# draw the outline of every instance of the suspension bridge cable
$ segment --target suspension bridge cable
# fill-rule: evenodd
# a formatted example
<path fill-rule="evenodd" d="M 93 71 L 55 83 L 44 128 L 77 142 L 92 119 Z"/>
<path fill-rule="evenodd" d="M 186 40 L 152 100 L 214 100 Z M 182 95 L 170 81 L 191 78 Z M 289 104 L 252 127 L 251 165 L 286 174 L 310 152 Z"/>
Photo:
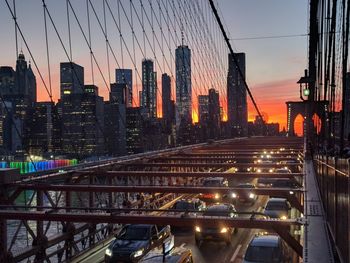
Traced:
<path fill-rule="evenodd" d="M 215 6 L 213 2 L 213 0 L 209 0 L 210 5 L 214 14 L 216 18 L 220 28 L 224 36 L 224 38 L 227 44 L 234 62 L 238 70 L 238 72 L 250 97 L 257 112 L 262 122 L 266 129 L 267 129 L 265 122 L 256 103 L 254 98 L 248 86 L 241 69 L 239 65 L 236 57 L 234 53 L 229 40 L 221 22 L 220 17 L 219 17 Z"/>

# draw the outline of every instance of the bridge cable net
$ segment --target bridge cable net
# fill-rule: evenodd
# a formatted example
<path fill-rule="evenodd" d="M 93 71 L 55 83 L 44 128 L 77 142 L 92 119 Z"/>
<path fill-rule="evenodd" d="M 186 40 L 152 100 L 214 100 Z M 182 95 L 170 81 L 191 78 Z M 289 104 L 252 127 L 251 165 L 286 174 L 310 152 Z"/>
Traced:
<path fill-rule="evenodd" d="M 132 90 L 132 107 L 140 107 L 143 79 L 141 60 L 152 58 L 155 76 L 155 84 L 156 117 L 162 117 L 161 103 L 161 75 L 167 73 L 171 80 L 171 99 L 176 102 L 176 59 L 175 50 L 180 46 L 187 46 L 191 51 L 191 94 L 192 98 L 191 115 L 192 122 L 198 120 L 198 95 L 208 95 L 209 88 L 215 88 L 219 93 L 223 116 L 227 116 L 226 82 L 228 67 L 227 55 L 228 51 L 213 14 L 207 1 L 184 0 L 180 1 L 169 0 L 163 1 L 115 1 L 105 0 L 98 2 L 88 0 L 79 2 L 69 1 L 29 1 L 25 3 L 6 0 L 2 3 L 8 10 L 8 20 L 14 20 L 15 35 L 12 43 L 17 57 L 19 53 L 28 54 L 31 62 L 34 66 L 34 74 L 39 76 L 38 87 L 39 100 L 48 101 L 55 105 L 60 98 L 59 72 L 58 67 L 59 63 L 66 62 L 70 65 L 71 78 L 77 81 L 78 92 L 84 93 L 86 89 L 75 64 L 85 67 L 86 77 L 90 83 L 100 88 L 99 93 L 106 99 L 111 92 L 111 102 L 120 103 L 111 91 L 110 84 L 116 81 L 112 78 L 114 69 L 132 69 L 133 85 L 126 88 Z M 26 247 L 39 237 L 27 221 L 17 221 L 13 238 L 9 242 L 8 251 L 14 253 Z M 64 192 L 53 193 L 45 190 L 41 193 L 24 191 L 26 205 L 30 206 L 45 197 L 53 208 L 68 197 Z M 44 233 L 48 235 L 54 233 L 67 231 L 70 225 L 45 222 Z M 107 137 L 103 122 L 95 117 L 92 121 L 96 130 L 100 132 L 105 143 Z M 72 152 L 79 154 L 87 144 L 86 140 L 77 139 L 77 143 L 71 144 Z M 100 206 L 104 205 L 107 194 L 96 194 L 95 203 Z M 20 229 L 26 229 L 26 242 L 17 244 Z M 87 202 L 85 197 L 77 193 L 77 202 L 81 205 Z M 80 122 L 89 122 L 89 116 L 81 113 Z M 118 110 L 118 115 L 124 128 L 127 122 Z M 19 137 L 23 140 L 23 136 L 17 124 L 13 123 Z M 137 111 L 141 120 L 145 121 L 147 114 Z M 91 239 L 87 230 L 83 230 L 84 240 Z M 1 94 L 1 99 L 6 111 L 11 112 Z M 101 224 L 97 232 L 100 234 L 108 226 Z M 62 117 L 56 107 L 54 119 Z M 84 130 L 83 135 L 87 137 L 91 130 Z M 124 82 L 129 85 L 123 71 L 122 77 Z M 29 4 L 35 12 L 27 12 Z M 31 159 L 29 149 L 23 149 Z M 64 125 L 62 133 L 68 132 Z M 183 66 L 186 59 L 182 56 Z M 175 107 L 176 115 L 180 111 Z M 58 245 L 64 247 L 64 241 Z M 35 169 L 34 161 L 30 159 Z M 31 25 L 25 21 L 32 21 Z"/>

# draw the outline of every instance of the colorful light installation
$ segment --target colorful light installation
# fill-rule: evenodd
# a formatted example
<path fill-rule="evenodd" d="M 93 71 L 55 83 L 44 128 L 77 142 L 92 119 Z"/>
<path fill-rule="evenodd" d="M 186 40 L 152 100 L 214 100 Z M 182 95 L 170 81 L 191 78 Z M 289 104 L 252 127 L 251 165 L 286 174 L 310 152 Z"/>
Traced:
<path fill-rule="evenodd" d="M 75 159 L 70 160 L 68 159 L 60 159 L 56 160 L 37 161 L 33 162 L 9 162 L 11 163 L 4 162 L 0 162 L 0 168 L 15 168 L 19 169 L 21 174 L 29 173 L 39 171 L 43 171 L 47 170 L 54 169 L 61 167 L 76 165 L 79 162 Z"/>

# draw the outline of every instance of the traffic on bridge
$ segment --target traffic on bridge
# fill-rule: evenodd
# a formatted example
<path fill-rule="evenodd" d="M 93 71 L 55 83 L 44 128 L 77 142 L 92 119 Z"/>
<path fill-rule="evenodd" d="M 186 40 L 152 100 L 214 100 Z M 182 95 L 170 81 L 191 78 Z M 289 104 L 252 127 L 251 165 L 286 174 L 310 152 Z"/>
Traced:
<path fill-rule="evenodd" d="M 350 0 L 326 0 L 270 1 L 252 0 L 221 1 L 207 0 L 0 0 L 0 263 L 214 263 L 350 263 L 350 74 L 349 70 Z"/>
<path fill-rule="evenodd" d="M 75 262 L 104 262 L 135 261 L 148 262 L 147 257 L 160 256 L 168 246 L 175 246 L 179 255 L 185 254 L 195 262 L 235 262 L 260 256 L 248 251 L 257 250 L 264 254 L 269 253 L 271 260 L 291 259 L 296 262 L 302 255 L 302 250 L 304 181 L 303 164 L 303 141 L 299 138 L 294 139 L 266 137 L 263 141 L 258 137 L 210 143 L 199 147 L 190 147 L 162 154 L 151 155 L 133 160 L 100 165 L 91 169 L 75 170 L 52 174 L 44 178 L 40 176 L 31 178 L 25 182 L 17 181 L 13 175 L 3 186 L 8 195 L 1 206 L 0 216 L 7 222 L 14 222 L 9 230 L 16 233 L 11 241 L 2 236 L 4 241 L 14 243 L 20 229 L 23 223 L 17 222 L 37 222 L 36 229 L 37 233 L 32 232 L 35 243 L 16 253 L 6 254 L 16 262 L 40 253 L 45 258 L 51 258 L 60 261 L 71 259 Z M 28 205 L 20 205 L 13 202 L 20 196 L 29 193 L 36 200 Z M 256 239 L 266 240 L 265 247 L 252 247 Z M 47 230 L 51 225 L 55 225 L 59 234 L 50 235 Z M 157 227 L 153 230 L 143 229 L 147 227 Z M 269 246 L 275 246 L 275 250 L 269 250 Z"/>

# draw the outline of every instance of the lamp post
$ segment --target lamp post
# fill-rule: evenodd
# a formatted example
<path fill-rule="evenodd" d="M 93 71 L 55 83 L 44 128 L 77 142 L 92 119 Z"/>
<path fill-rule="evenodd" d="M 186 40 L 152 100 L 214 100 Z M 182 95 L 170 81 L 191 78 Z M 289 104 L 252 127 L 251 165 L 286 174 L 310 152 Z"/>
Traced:
<path fill-rule="evenodd" d="M 313 128 L 311 115 L 312 111 L 312 98 L 309 97 L 311 92 L 310 89 L 312 85 L 313 87 L 314 80 L 308 76 L 308 72 L 305 68 L 304 75 L 297 83 L 299 84 L 300 88 L 300 98 L 304 103 L 305 108 L 304 125 L 304 142 L 306 147 L 305 148 L 305 157 L 309 159 L 311 159 L 312 158 L 310 150 L 311 142 L 312 138 L 312 126 Z"/>

